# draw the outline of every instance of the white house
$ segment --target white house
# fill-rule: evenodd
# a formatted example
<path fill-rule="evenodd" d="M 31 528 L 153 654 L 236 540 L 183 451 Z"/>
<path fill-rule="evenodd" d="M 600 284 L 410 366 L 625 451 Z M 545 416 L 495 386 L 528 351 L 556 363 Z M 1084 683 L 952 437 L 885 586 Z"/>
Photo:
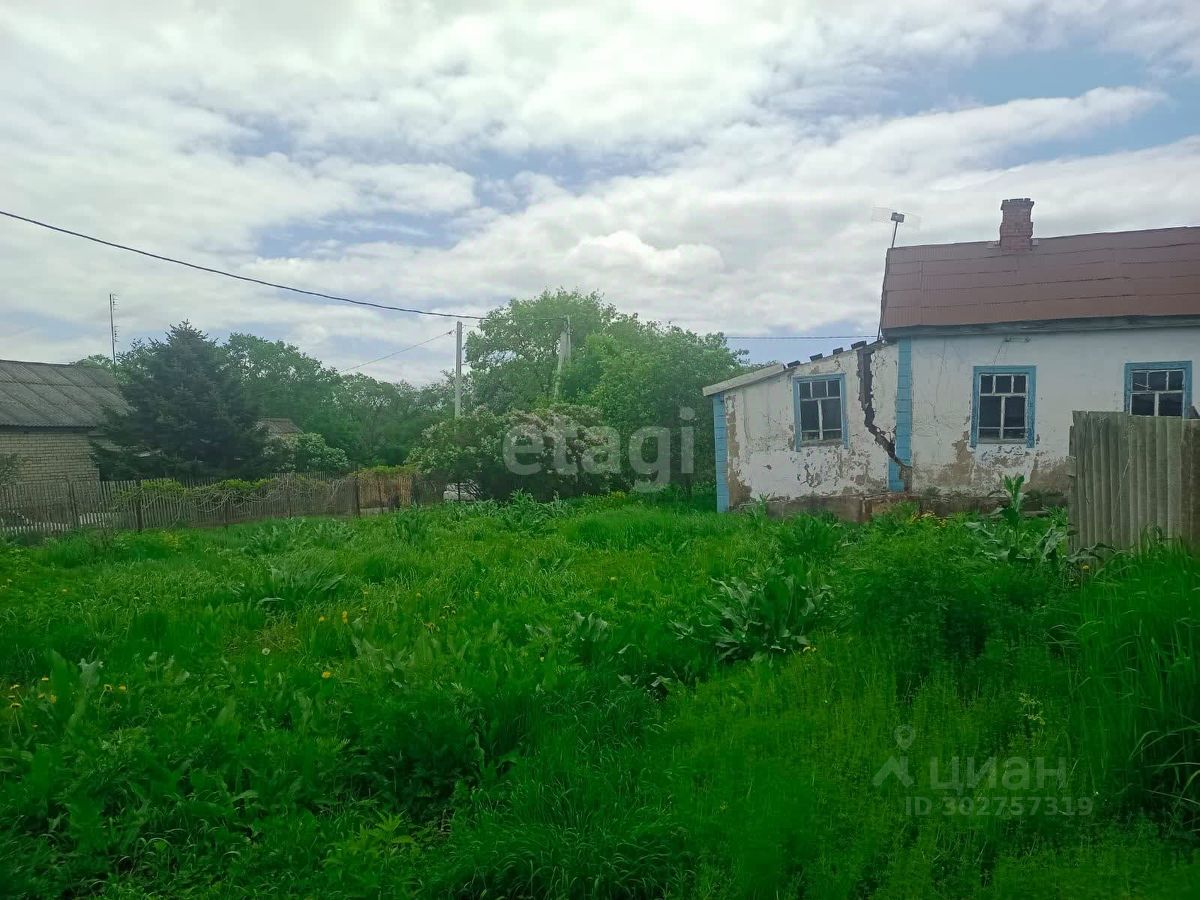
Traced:
<path fill-rule="evenodd" d="M 704 389 L 714 402 L 719 508 L 726 509 L 763 497 L 794 508 L 823 507 L 857 518 L 874 497 L 934 493 L 983 497 L 998 487 L 1004 475 L 1024 474 L 1032 488 L 1066 491 L 1069 428 L 1072 410 L 1122 410 L 1140 415 L 1196 417 L 1192 374 L 1200 363 L 1200 226 L 1034 239 L 1030 199 L 1004 200 L 999 240 L 892 248 L 888 253 L 882 295 L 881 340 L 786 365 L 773 365 Z"/>

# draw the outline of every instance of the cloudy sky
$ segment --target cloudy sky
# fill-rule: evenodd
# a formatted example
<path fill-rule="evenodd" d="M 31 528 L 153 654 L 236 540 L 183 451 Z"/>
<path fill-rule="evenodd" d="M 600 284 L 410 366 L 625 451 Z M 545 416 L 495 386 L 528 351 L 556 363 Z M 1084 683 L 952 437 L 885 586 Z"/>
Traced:
<path fill-rule="evenodd" d="M 902 243 L 994 239 L 1003 197 L 1031 196 L 1038 235 L 1200 223 L 1200 5 L 1188 0 L 963 0 L 731 2 L 302 2 L 53 3 L 6 0 L 0 6 L 0 209 L 243 274 L 386 303 L 476 314 L 551 286 L 598 290 L 621 309 L 688 327 L 740 335 L 873 334 L 888 226 L 871 220 L 872 207 L 890 206 L 921 217 L 920 230 L 902 230 Z M 303 299 L 153 262 L 0 218 L 0 357 L 65 361 L 108 349 L 107 295 L 116 292 L 122 340 L 156 334 L 185 317 L 218 337 L 239 329 L 290 341 L 337 367 L 349 367 L 444 332 L 453 323 Z M 452 362 L 453 339 L 445 338 L 363 369 L 378 377 L 427 381 Z M 847 342 L 755 342 L 756 358 L 794 358 Z"/>

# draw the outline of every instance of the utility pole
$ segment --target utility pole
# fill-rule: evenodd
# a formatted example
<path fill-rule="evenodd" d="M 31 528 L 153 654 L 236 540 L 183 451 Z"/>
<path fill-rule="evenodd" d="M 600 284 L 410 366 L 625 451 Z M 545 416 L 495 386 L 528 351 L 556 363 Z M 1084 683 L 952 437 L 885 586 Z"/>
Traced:
<path fill-rule="evenodd" d="M 109 297 L 110 331 L 112 361 L 115 368 L 117 361 L 116 344 L 115 307 L 116 298 L 114 293 L 110 292 Z"/>
<path fill-rule="evenodd" d="M 461 418 L 462 392 L 462 336 L 463 332 L 462 321 L 457 321 L 456 326 L 456 355 L 454 389 L 454 418 Z"/>
<path fill-rule="evenodd" d="M 560 335 L 558 346 L 558 355 L 554 387 L 554 399 L 559 399 L 563 374 L 566 367 L 570 360 L 572 349 L 572 338 L 570 316 L 565 316 L 563 330 Z"/>

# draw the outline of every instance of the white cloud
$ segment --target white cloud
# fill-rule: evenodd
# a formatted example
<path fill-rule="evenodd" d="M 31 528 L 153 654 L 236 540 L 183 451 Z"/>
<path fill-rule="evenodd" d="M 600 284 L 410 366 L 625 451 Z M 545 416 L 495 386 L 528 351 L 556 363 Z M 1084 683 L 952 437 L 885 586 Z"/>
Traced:
<path fill-rule="evenodd" d="M 1030 154 L 1048 141 L 1065 147 L 1128 121 L 1165 101 L 1171 80 L 975 106 L 947 97 L 926 113 L 899 115 L 893 110 L 896 84 L 918 84 L 925 67 L 965 67 L 981 57 L 1090 42 L 1137 54 L 1154 67 L 1181 74 L 1200 63 L 1200 20 L 1192 4 L 1162 0 L 996 0 L 984 6 L 934 0 L 897 4 L 868 2 L 634 3 L 364 3 L 224 3 L 172 8 L 133 2 L 50 10 L 29 1 L 0 7 L 0 207 L 202 263 L 351 296 L 470 312 L 555 285 L 602 290 L 622 308 L 692 326 L 733 331 L 804 330 L 847 320 L 873 330 L 887 229 L 869 220 L 870 207 L 890 203 L 924 216 L 924 230 L 902 240 L 982 239 L 994 235 L 1002 196 L 1033 195 L 1039 234 L 1189 223 L 1200 182 L 1200 149 L 1192 139 L 1146 150 L 1046 160 Z M 308 301 L 120 254 L 8 222 L 0 222 L 1 303 L 13 326 L 0 334 L 0 355 L 65 359 L 105 349 L 108 291 L 120 292 L 126 334 L 155 333 L 184 317 L 215 331 L 254 327 L 296 341 L 334 364 L 350 365 L 434 335 L 446 324 Z M 437 342 L 368 370 L 430 378 L 448 362 Z"/>

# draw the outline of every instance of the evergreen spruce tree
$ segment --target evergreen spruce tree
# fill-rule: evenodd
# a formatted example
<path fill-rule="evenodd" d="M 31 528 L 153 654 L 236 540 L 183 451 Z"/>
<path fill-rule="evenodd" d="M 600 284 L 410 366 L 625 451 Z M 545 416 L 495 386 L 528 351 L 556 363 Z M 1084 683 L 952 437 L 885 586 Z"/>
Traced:
<path fill-rule="evenodd" d="M 137 345 L 119 361 L 123 374 L 121 390 L 128 409 L 111 412 L 92 448 L 99 466 L 107 477 L 169 477 L 173 478 L 254 477 L 265 473 L 265 435 L 258 423 L 259 411 L 246 395 L 236 367 L 214 341 L 186 322 L 171 328 L 166 340 Z"/>

